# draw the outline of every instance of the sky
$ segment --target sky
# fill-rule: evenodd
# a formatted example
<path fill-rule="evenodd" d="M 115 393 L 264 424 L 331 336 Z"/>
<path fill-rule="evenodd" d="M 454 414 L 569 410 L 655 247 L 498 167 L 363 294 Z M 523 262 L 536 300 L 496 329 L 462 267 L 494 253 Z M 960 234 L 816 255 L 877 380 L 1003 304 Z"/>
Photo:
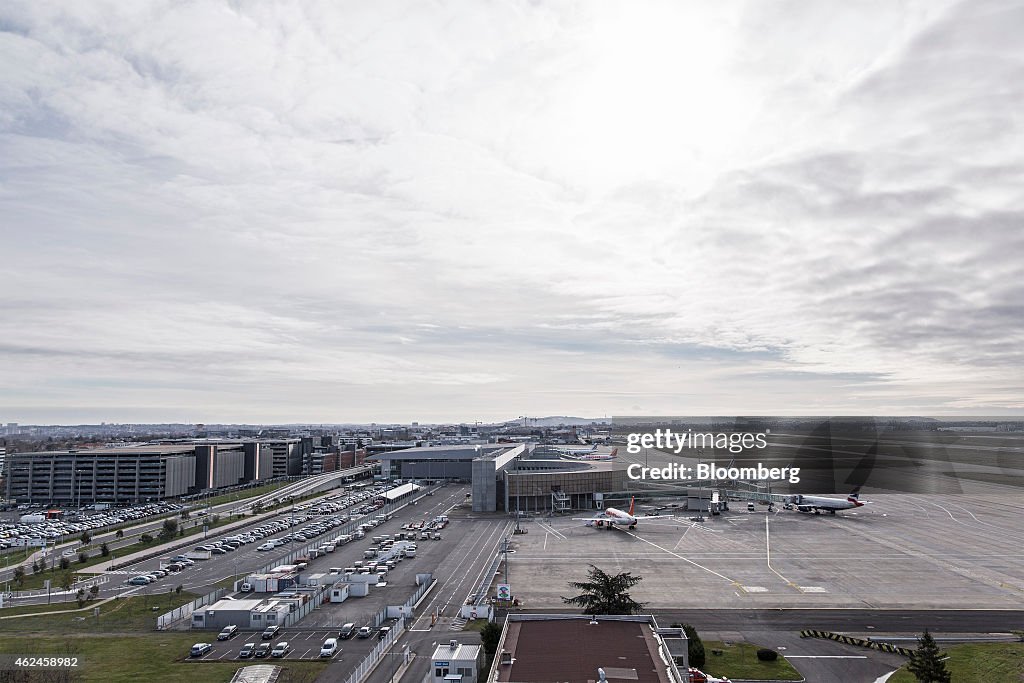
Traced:
<path fill-rule="evenodd" d="M 0 423 L 486 421 L 529 415 L 1018 415 L 1024 413 L 1024 66 L 1024 3 L 993 1 L 650 1 L 224 2 L 7 0 L 0 13 Z"/>

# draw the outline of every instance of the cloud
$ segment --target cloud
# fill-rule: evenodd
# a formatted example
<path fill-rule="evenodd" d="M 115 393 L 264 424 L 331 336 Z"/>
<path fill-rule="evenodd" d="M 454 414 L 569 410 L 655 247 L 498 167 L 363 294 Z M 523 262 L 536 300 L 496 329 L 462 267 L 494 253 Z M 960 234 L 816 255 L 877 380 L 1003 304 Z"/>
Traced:
<path fill-rule="evenodd" d="M 0 413 L 23 422 L 98 419 L 285 420 L 489 419 L 521 414 L 690 413 L 1013 413 L 1021 410 L 1024 256 L 1021 232 L 1022 180 L 1020 8 L 1013 3 L 675 3 L 650 1 L 625 9 L 612 3 L 447 3 L 419 8 L 318 3 L 6 3 L 0 12 L 0 205 L 4 217 L 0 330 Z"/>

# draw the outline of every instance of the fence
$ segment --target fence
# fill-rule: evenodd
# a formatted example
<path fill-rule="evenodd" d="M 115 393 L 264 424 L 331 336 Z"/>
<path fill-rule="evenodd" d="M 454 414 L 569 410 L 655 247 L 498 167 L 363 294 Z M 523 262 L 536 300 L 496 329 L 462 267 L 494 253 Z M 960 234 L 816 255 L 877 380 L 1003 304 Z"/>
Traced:
<path fill-rule="evenodd" d="M 49 595 L 53 596 L 66 594 L 75 594 L 80 589 L 87 589 L 94 585 L 99 585 L 109 582 L 109 577 L 105 575 L 97 575 L 96 577 L 75 582 L 71 584 L 70 588 L 66 591 L 52 582 Z M 48 595 L 48 591 L 45 589 L 40 589 L 21 591 L 12 591 L 5 594 L 5 600 L 39 597 Z"/>
<path fill-rule="evenodd" d="M 502 553 L 498 553 L 485 573 L 482 578 L 474 599 L 474 605 L 478 606 L 482 604 L 487 600 L 490 586 L 493 581 L 503 558 Z"/>
<path fill-rule="evenodd" d="M 384 657 L 387 651 L 397 640 L 406 628 L 406 621 L 403 617 L 396 622 L 389 632 L 357 666 L 350 676 L 343 683 L 361 683 L 368 676 Z"/>
<path fill-rule="evenodd" d="M 229 590 L 225 588 L 220 588 L 214 591 L 194 600 L 190 603 L 170 611 L 162 615 L 157 618 L 157 630 L 164 630 L 181 620 L 190 617 L 193 612 L 200 607 L 210 604 L 222 598 Z"/>
<path fill-rule="evenodd" d="M 312 611 L 320 606 L 329 587 L 325 586 L 319 589 L 307 602 L 294 611 L 289 613 L 285 619 L 284 626 L 287 627 L 293 626 Z"/>

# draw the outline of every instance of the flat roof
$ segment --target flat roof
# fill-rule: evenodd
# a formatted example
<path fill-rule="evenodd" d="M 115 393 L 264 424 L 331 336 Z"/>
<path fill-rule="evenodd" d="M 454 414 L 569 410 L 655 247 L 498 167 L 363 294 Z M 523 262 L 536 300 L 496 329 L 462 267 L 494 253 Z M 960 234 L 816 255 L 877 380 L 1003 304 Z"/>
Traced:
<path fill-rule="evenodd" d="M 468 444 L 464 445 L 445 445 L 418 447 L 386 452 L 376 453 L 366 458 L 375 461 L 384 459 L 395 460 L 415 460 L 448 459 L 471 460 L 497 451 L 515 447 L 509 444 Z"/>
<path fill-rule="evenodd" d="M 382 495 L 389 500 L 393 501 L 400 497 L 411 493 L 421 488 L 421 487 L 412 483 L 408 483 L 384 492 Z"/>
<path fill-rule="evenodd" d="M 195 453 L 195 445 L 138 445 L 140 446 L 82 449 L 55 451 L 42 451 L 8 454 L 8 457 L 19 456 L 105 456 L 128 455 L 189 455 Z"/>
<path fill-rule="evenodd" d="M 231 599 L 233 600 L 223 599 L 218 601 L 200 610 L 207 611 L 228 610 L 232 611 L 247 610 L 251 611 L 265 601 L 261 598 L 255 598 L 251 599 Z"/>
<path fill-rule="evenodd" d="M 658 653 L 659 646 L 650 623 L 642 621 L 600 620 L 595 626 L 586 618 L 553 618 L 535 620 L 509 621 L 502 645 L 503 651 L 511 653 L 512 665 L 501 665 L 501 652 L 495 657 L 499 682 L 526 681 L 533 683 L 591 683 L 598 680 L 598 668 L 603 669 L 609 682 L 670 683 L 667 668 Z"/>

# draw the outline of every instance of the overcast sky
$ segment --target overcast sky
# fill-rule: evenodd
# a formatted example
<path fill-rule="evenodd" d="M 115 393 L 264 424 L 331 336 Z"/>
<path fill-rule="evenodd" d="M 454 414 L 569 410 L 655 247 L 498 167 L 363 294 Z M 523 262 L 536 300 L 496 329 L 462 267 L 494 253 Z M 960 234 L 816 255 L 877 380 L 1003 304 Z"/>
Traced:
<path fill-rule="evenodd" d="M 1024 73 L 1024 4 L 998 1 L 707 2 L 162 2 L 6 0 L 0 11 L 0 422 L 59 423 L 90 421 L 466 421 L 549 415 L 680 414 L 1024 414 Z"/>

